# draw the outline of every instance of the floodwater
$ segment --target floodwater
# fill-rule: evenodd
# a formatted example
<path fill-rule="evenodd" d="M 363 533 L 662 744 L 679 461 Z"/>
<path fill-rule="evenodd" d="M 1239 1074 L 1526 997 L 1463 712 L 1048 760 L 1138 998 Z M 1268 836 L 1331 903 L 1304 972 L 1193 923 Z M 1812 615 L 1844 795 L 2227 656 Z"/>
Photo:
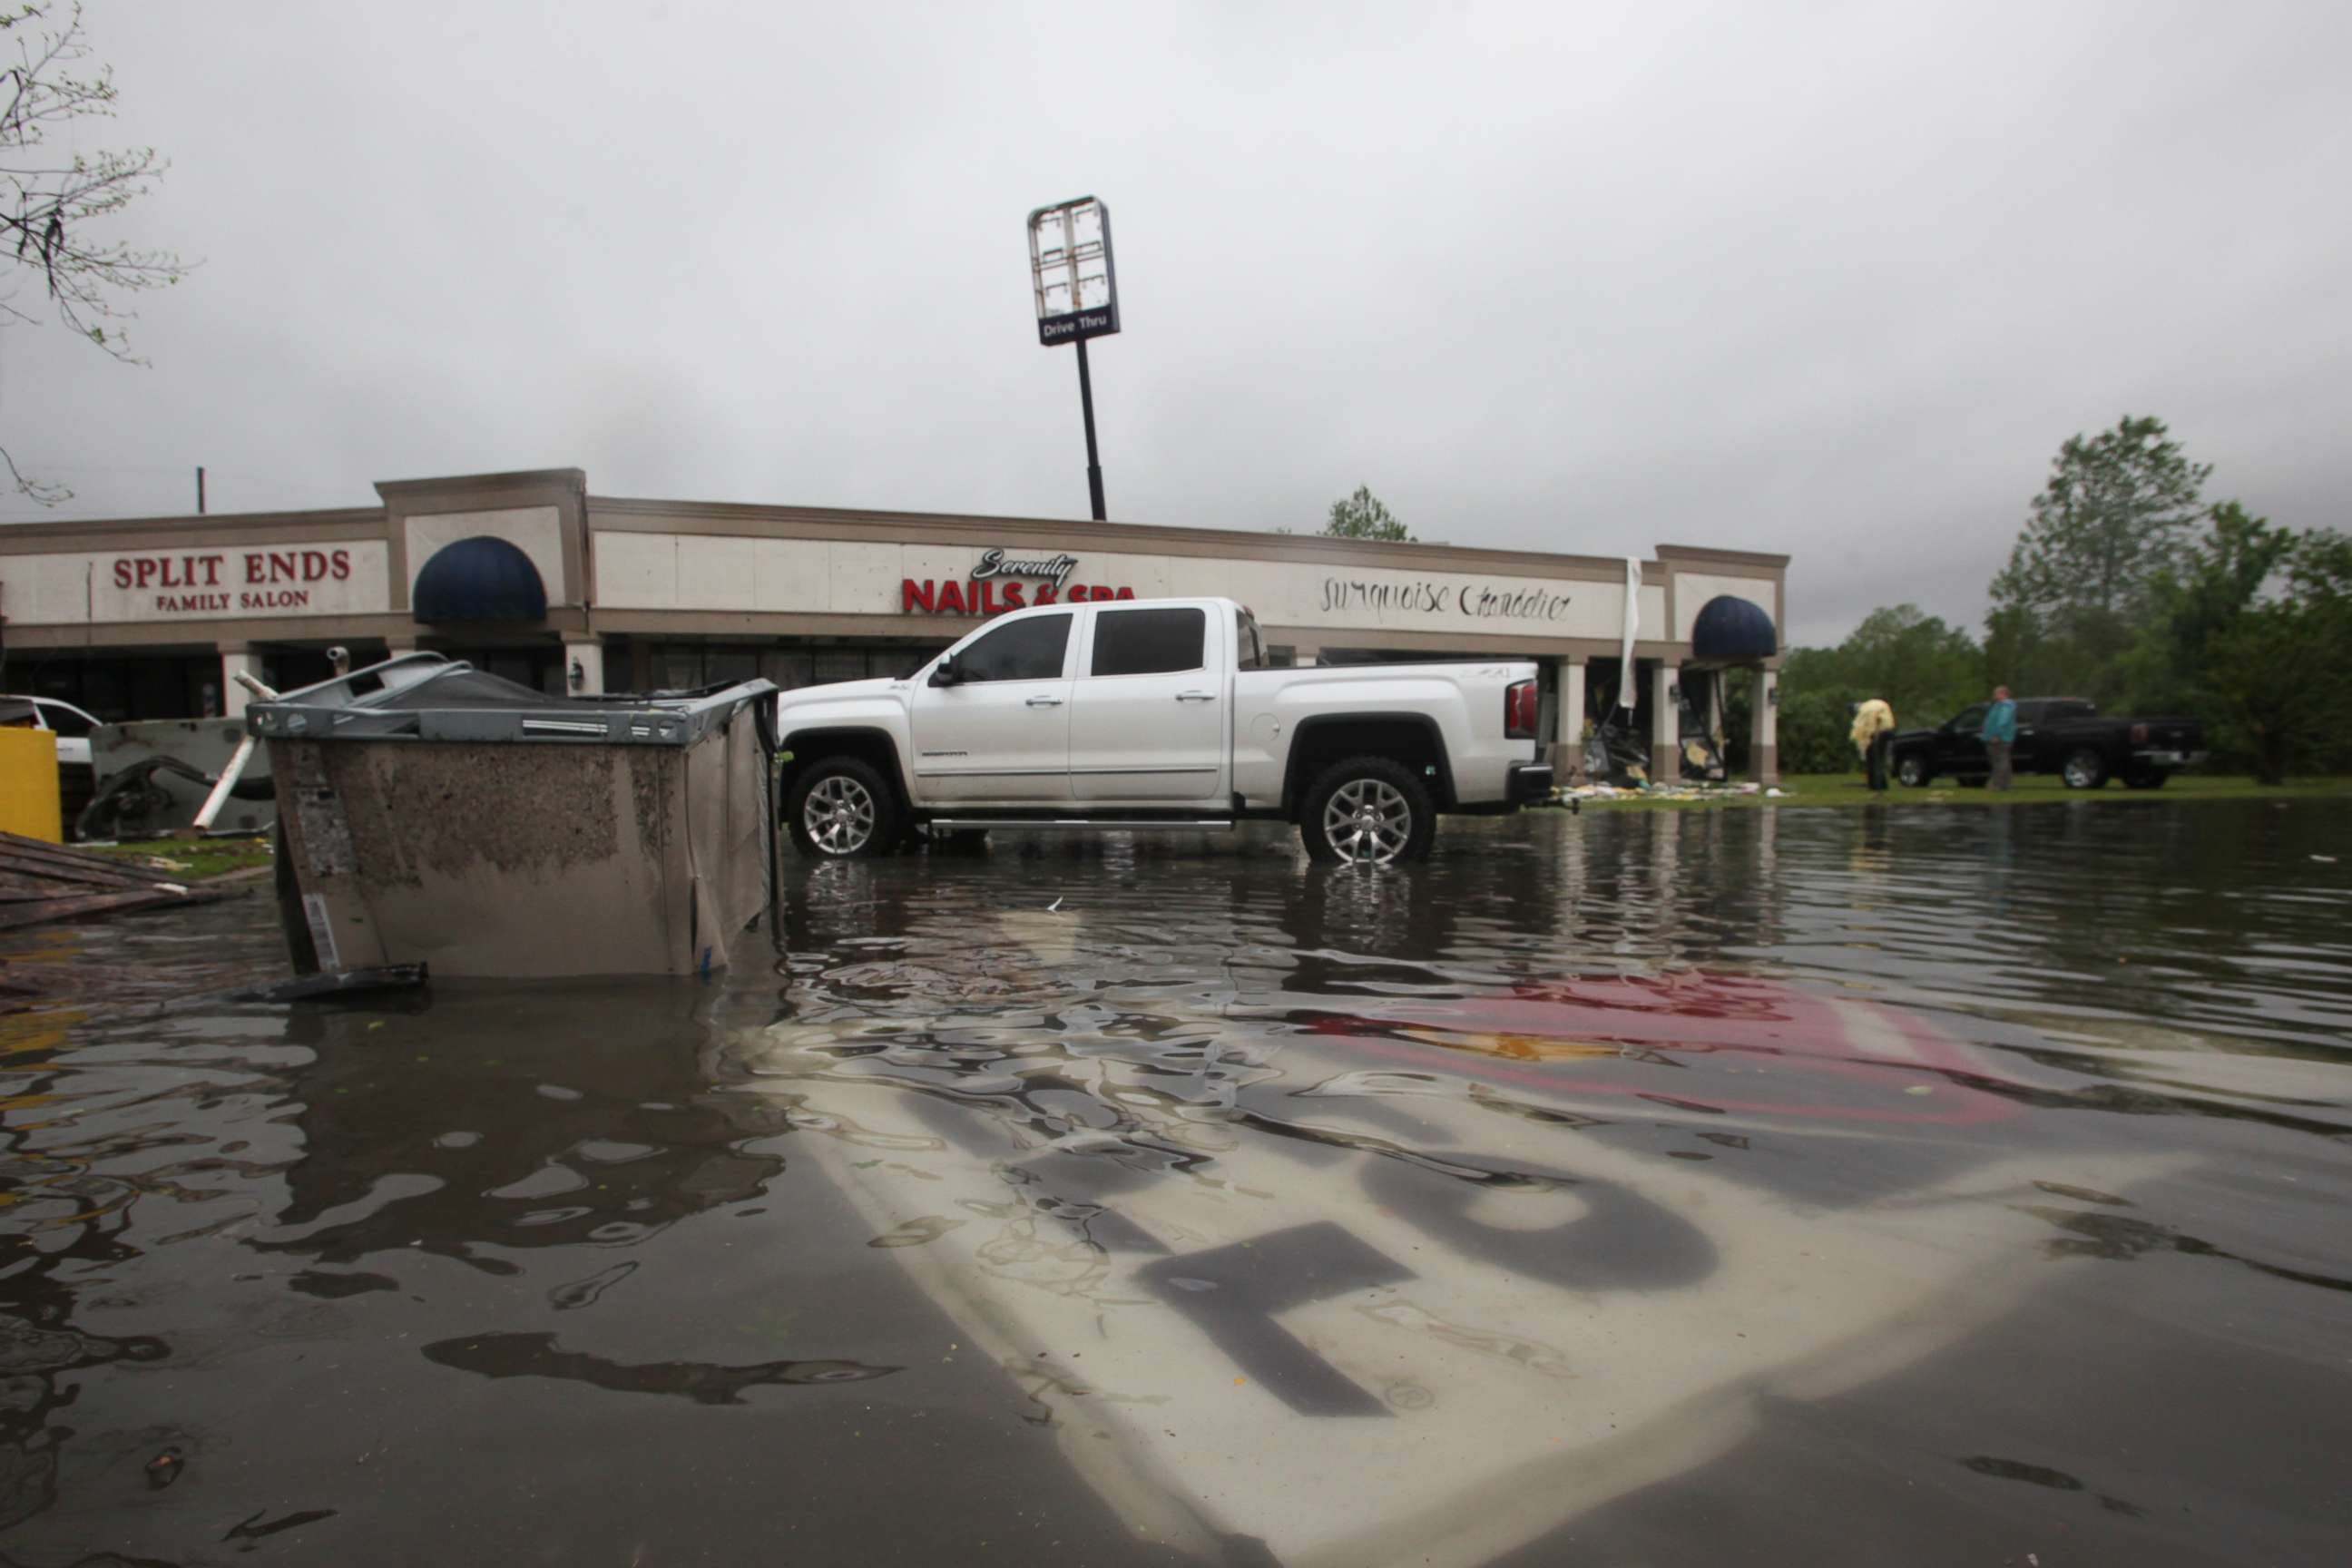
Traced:
<path fill-rule="evenodd" d="M 1384 874 L 1313 867 L 1271 829 L 1215 840 L 1000 838 L 985 851 L 789 869 L 788 959 L 708 984 L 434 985 L 429 994 L 285 1007 L 231 999 L 283 969 L 267 899 L 7 939 L 0 1024 L 0 1560 L 11 1564 L 247 1562 L 1254 1563 L 2341 1563 L 2352 1552 L 2352 813 L 2323 806 L 2131 805 L 1566 816 L 1447 823 L 1431 864 Z"/>

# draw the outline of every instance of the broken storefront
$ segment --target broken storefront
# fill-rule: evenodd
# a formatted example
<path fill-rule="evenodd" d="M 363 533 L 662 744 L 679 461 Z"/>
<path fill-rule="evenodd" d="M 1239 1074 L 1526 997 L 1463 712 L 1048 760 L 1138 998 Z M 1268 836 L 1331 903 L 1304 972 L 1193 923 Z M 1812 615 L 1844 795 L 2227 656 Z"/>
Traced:
<path fill-rule="evenodd" d="M 1227 594 L 1251 605 L 1266 632 L 1271 662 L 1306 664 L 1393 657 L 1535 658 L 1543 668 L 1544 731 L 1562 778 L 1581 776 L 1588 721 L 1611 752 L 1663 782 L 1706 755 L 1685 745 L 1718 731 L 1730 680 L 1744 682 L 1754 715 L 1749 769 L 1774 777 L 1774 700 L 1787 557 L 1662 544 L 1645 560 L 1103 523 L 624 499 L 592 495 L 581 470 L 560 469 L 379 483 L 373 508 L 23 525 L 0 537 L 0 690 L 68 699 L 108 721 L 242 715 L 241 670 L 282 691 L 329 678 L 329 648 L 343 647 L 357 665 L 411 649 L 436 650 L 548 695 L 693 689 L 763 678 L 783 688 L 905 673 L 992 614 L 1042 603 Z"/>

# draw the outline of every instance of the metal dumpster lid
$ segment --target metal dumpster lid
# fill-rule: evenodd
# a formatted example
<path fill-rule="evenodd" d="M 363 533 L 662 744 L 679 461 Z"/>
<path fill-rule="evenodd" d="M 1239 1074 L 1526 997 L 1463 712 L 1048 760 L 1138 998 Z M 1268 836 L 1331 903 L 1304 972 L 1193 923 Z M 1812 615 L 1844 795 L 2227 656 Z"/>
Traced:
<path fill-rule="evenodd" d="M 745 705 L 779 690 L 772 681 L 757 679 L 692 692 L 555 698 L 438 653 L 416 652 L 399 656 L 248 707 L 247 731 L 259 738 L 436 741 L 482 743 L 537 742 L 689 746 L 722 727 Z"/>

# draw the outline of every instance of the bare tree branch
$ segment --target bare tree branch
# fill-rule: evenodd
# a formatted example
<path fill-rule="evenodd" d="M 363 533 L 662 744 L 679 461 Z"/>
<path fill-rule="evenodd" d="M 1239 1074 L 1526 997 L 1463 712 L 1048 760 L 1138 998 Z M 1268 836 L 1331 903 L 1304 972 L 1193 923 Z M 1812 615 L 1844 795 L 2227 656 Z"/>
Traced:
<path fill-rule="evenodd" d="M 0 464 L 5 464 L 11 481 L 17 491 L 44 505 L 53 505 L 71 498 L 72 491 L 62 485 L 28 478 L 19 470 L 13 458 L 4 447 L 0 447 Z"/>
<path fill-rule="evenodd" d="M 53 19 L 50 0 L 29 0 L 0 14 L 0 264 L 13 284 L 26 276 L 37 280 L 54 317 L 120 362 L 141 364 L 121 325 L 137 317 L 131 304 L 136 295 L 178 283 L 188 267 L 170 251 L 136 247 L 91 230 L 142 196 L 169 166 L 150 147 L 74 154 L 61 162 L 39 154 L 55 128 L 78 119 L 113 117 L 117 94 L 110 68 L 100 65 L 92 76 L 73 73 L 93 53 L 81 33 L 82 12 L 77 0 L 61 24 Z M 26 479 L 0 450 L 16 490 L 47 505 L 70 497 L 66 488 Z M 44 318 L 16 302 L 21 288 L 0 289 L 0 321 L 37 325 Z"/>

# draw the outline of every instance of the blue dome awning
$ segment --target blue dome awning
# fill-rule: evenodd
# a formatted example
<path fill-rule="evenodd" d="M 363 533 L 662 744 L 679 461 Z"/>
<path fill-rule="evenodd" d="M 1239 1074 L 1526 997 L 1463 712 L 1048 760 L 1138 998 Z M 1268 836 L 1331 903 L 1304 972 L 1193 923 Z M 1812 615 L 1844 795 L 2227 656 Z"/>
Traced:
<path fill-rule="evenodd" d="M 1734 595 L 1719 595 L 1707 602 L 1700 610 L 1693 625 L 1692 639 L 1693 658 L 1704 660 L 1749 660 L 1775 657 L 1779 651 L 1776 629 L 1769 614 L 1751 601 Z"/>
<path fill-rule="evenodd" d="M 413 618 L 421 623 L 543 620 L 546 611 L 546 591 L 536 567 L 520 549 L 506 540 L 476 535 L 452 542 L 436 552 L 419 572 L 412 595 Z"/>

